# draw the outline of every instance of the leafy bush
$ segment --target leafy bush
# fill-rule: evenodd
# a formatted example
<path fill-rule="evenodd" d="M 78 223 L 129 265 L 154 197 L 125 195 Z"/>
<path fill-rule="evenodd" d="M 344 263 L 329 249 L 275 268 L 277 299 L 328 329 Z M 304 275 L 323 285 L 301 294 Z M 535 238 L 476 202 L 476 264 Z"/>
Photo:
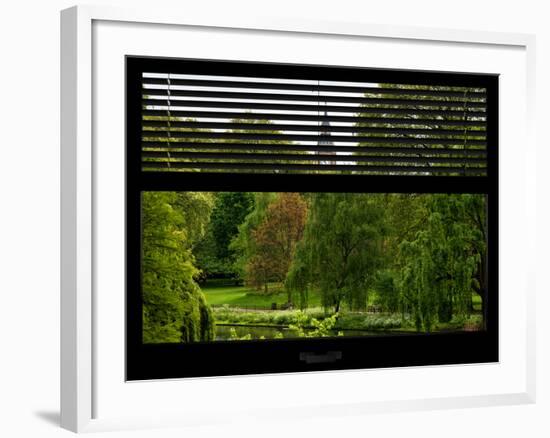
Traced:
<path fill-rule="evenodd" d="M 231 309 L 227 307 L 218 307 L 212 309 L 215 321 L 236 324 L 257 324 L 280 325 L 288 325 L 295 324 L 302 315 L 307 314 L 297 310 L 272 311 L 258 312 L 245 312 Z M 308 317 L 313 317 L 317 319 L 324 319 L 325 317 L 324 313 L 320 312 L 307 312 Z"/>
<path fill-rule="evenodd" d="M 294 330 L 297 337 L 315 337 L 313 338 L 333 336 L 334 335 L 332 331 L 336 323 L 338 317 L 337 313 L 320 321 L 302 312 L 301 312 L 295 316 L 297 316 L 294 324 L 290 325 L 290 329 Z M 338 336 L 342 336 L 342 332 L 338 332 Z"/>
<path fill-rule="evenodd" d="M 475 314 L 467 316 L 462 316 L 454 315 L 449 324 L 449 328 L 461 330 L 462 329 L 474 331 L 479 330 L 483 327 L 483 318 L 481 314 Z"/>
<path fill-rule="evenodd" d="M 320 334 L 332 330 L 332 336 L 335 330 L 343 330 L 348 329 L 371 331 L 391 330 L 407 327 L 407 321 L 395 315 L 348 314 L 337 314 L 327 317 L 323 311 L 306 311 L 294 310 L 259 312 L 247 312 L 237 311 L 225 308 L 213 308 L 213 314 L 216 322 L 221 323 L 252 325 L 264 325 L 289 326 L 289 328 L 298 332 L 305 331 L 309 337 L 311 333 L 317 333 L 316 336 L 324 336 Z"/>
<path fill-rule="evenodd" d="M 335 329 L 352 329 L 369 331 L 386 330 L 397 329 L 402 328 L 402 321 L 399 317 L 391 316 L 384 316 L 366 315 L 346 315 L 339 318 L 335 326 Z"/>
<path fill-rule="evenodd" d="M 250 333 L 244 336 L 240 337 L 237 334 L 235 329 L 231 327 L 230 332 L 230 336 L 229 340 L 251 340 L 252 338 L 251 334 Z"/>

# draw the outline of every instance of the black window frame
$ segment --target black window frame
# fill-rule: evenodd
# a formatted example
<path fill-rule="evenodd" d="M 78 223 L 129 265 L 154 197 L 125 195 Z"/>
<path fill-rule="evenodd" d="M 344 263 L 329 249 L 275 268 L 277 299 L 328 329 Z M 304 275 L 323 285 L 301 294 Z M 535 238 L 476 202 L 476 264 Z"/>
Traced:
<path fill-rule="evenodd" d="M 254 62 L 126 56 L 126 197 L 125 214 L 126 236 L 126 380 L 132 380 L 333 370 L 450 364 L 498 362 L 498 75 L 490 74 L 437 72 Z M 230 191 L 396 193 L 474 193 L 486 195 L 487 222 L 488 294 L 484 317 L 487 326 L 485 331 L 360 337 L 316 338 L 176 344 L 142 344 L 141 261 L 141 195 L 142 191 Z M 387 175 L 343 175 L 215 173 L 143 172 L 141 166 L 141 119 L 142 73 L 206 74 L 207 71 L 229 76 L 260 76 L 302 79 L 309 78 L 350 81 L 473 87 L 485 88 L 487 97 L 487 176 Z M 329 360 L 302 360 L 310 353 Z"/>

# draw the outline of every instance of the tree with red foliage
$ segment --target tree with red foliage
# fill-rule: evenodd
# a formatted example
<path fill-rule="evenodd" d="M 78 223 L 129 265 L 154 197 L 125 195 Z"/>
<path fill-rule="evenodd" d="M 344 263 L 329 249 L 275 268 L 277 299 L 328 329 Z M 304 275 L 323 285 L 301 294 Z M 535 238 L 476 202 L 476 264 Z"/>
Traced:
<path fill-rule="evenodd" d="M 283 282 L 292 262 L 297 244 L 302 238 L 307 216 L 307 203 L 299 193 L 280 193 L 275 201 L 269 205 L 265 218 L 261 224 L 251 233 L 255 243 L 255 253 L 250 259 L 246 268 L 247 281 L 252 285 L 258 288 L 263 287 L 265 293 L 268 293 L 268 282 Z"/>

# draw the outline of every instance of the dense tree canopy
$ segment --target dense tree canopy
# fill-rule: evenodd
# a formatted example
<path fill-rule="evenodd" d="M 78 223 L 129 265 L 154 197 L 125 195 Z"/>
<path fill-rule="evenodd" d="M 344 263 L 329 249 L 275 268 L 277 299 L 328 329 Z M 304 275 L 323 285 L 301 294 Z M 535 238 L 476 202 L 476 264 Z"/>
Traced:
<path fill-rule="evenodd" d="M 194 280 L 194 276 L 198 274 L 191 251 L 192 243 L 203 234 L 212 204 L 211 195 L 205 193 L 145 192 L 142 199 L 142 287 L 143 309 L 143 341 L 147 343 L 204 341 L 213 339 L 214 330 L 211 312 L 202 293 Z"/>
<path fill-rule="evenodd" d="M 194 251 L 197 261 L 198 267 L 203 271 L 203 275 L 233 276 L 237 274 L 234 266 L 235 260 L 235 250 L 229 245 L 238 233 L 238 227 L 253 208 L 254 202 L 254 197 L 252 193 L 234 192 L 220 192 L 215 195 L 214 205 L 209 220 L 204 237 L 196 244 Z"/>
<path fill-rule="evenodd" d="M 254 230 L 261 224 L 265 217 L 268 207 L 276 198 L 276 193 L 264 192 L 254 193 L 254 207 L 250 213 L 245 217 L 243 222 L 238 227 L 238 232 L 230 244 L 230 248 L 235 254 L 234 270 L 244 277 L 248 262 L 256 250 L 256 244 L 253 235 Z"/>
<path fill-rule="evenodd" d="M 294 256 L 296 245 L 301 240 L 307 215 L 307 204 L 299 193 L 281 193 L 267 208 L 264 219 L 257 228 L 252 231 L 252 237 L 255 242 L 254 252 L 246 266 L 246 277 L 249 283 L 257 287 L 263 286 L 266 293 L 268 292 L 268 283 L 275 281 L 280 282 L 284 280 Z"/>
<path fill-rule="evenodd" d="M 430 332 L 437 321 L 444 322 L 450 321 L 453 315 L 464 318 L 469 311 L 472 293 L 479 284 L 476 274 L 482 261 L 483 241 L 483 232 L 472 220 L 473 209 L 478 208 L 481 204 L 479 195 L 430 195 L 427 200 L 428 214 L 426 223 L 422 230 L 418 231 L 412 241 L 404 240 L 400 246 L 403 263 L 402 280 L 403 297 L 411 304 L 417 329 Z"/>

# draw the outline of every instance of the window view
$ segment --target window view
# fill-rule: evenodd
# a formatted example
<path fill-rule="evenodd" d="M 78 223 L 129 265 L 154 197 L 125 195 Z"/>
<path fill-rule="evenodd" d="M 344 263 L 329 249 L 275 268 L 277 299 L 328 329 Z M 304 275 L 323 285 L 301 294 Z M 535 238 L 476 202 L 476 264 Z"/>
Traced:
<path fill-rule="evenodd" d="M 498 358 L 498 76 L 490 74 L 382 69 L 370 67 L 192 59 L 128 57 L 126 73 L 126 329 L 127 376 L 129 380 L 305 371 L 494 362 Z"/>
<path fill-rule="evenodd" d="M 487 305 L 486 264 L 487 241 L 486 196 L 471 194 L 401 194 L 339 193 L 142 191 L 142 279 L 143 343 L 179 343 L 384 335 L 484 330 L 483 308 Z"/>
<path fill-rule="evenodd" d="M 235 173 L 262 173 L 388 175 L 486 176 L 487 172 L 487 93 L 484 87 L 401 84 L 276 78 L 142 73 L 141 163 L 143 172 L 183 173 L 196 172 Z"/>

